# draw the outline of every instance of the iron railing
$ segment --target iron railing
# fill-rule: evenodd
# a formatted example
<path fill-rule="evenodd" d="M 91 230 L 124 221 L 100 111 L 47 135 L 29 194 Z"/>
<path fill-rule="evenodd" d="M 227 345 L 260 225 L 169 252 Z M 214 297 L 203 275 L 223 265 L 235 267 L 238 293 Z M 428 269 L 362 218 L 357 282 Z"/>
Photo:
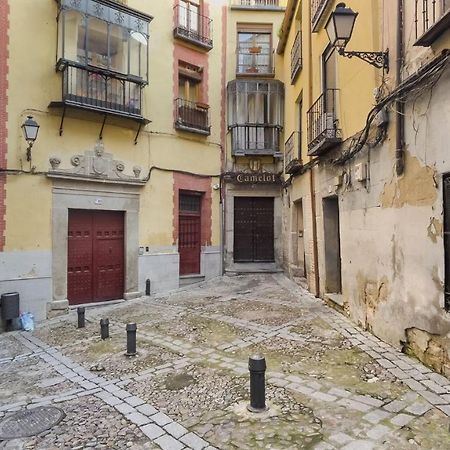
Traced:
<path fill-rule="evenodd" d="M 294 82 L 296 77 L 300 71 L 302 67 L 302 48 L 301 31 L 298 31 L 295 38 L 293 46 L 291 50 L 291 82 Z"/>
<path fill-rule="evenodd" d="M 337 99 L 337 89 L 326 89 L 322 95 L 317 100 L 307 112 L 308 152 L 313 154 L 332 145 L 341 140 L 341 132 L 338 126 Z"/>
<path fill-rule="evenodd" d="M 318 28 L 318 25 L 321 19 L 323 14 L 327 7 L 331 2 L 331 0 L 311 0 L 311 20 L 312 24 L 313 32 L 316 32 Z"/>
<path fill-rule="evenodd" d="M 87 67 L 78 63 L 66 61 L 58 65 L 58 69 L 63 72 L 62 97 L 63 102 L 106 112 L 119 113 L 122 115 L 141 117 L 142 107 L 142 88 L 145 84 L 144 80 L 134 81 L 124 76 L 110 71 L 97 68 Z"/>
<path fill-rule="evenodd" d="M 301 150 L 301 133 L 295 131 L 289 137 L 285 144 L 285 173 L 292 173 L 299 169 L 302 165 Z"/>
<path fill-rule="evenodd" d="M 415 28 L 416 40 L 429 30 L 433 25 L 439 21 L 446 12 L 450 10 L 450 0 L 415 0 Z"/>
<path fill-rule="evenodd" d="M 232 3 L 233 6 L 237 6 L 252 7 L 256 8 L 263 7 L 261 8 L 274 7 L 279 7 L 279 0 L 233 0 Z"/>
<path fill-rule="evenodd" d="M 210 134 L 209 113 L 209 106 L 195 102 L 188 101 L 178 97 L 175 101 L 175 113 L 176 117 L 175 122 L 175 128 L 182 129 L 189 131 L 199 132 L 205 134 Z"/>
<path fill-rule="evenodd" d="M 244 48 L 240 47 L 237 52 L 237 74 L 241 75 L 245 74 L 250 75 L 272 75 L 275 73 L 274 60 L 274 53 L 273 49 L 262 47 L 258 47 L 259 52 L 251 48 Z"/>
<path fill-rule="evenodd" d="M 193 43 L 209 49 L 213 48 L 212 31 L 212 19 L 180 5 L 174 7 L 175 21 L 174 36 L 181 39 L 189 41 Z"/>
<path fill-rule="evenodd" d="M 279 152 L 280 127 L 276 126 L 261 124 L 249 124 L 245 125 L 236 125 L 231 128 L 232 148 L 233 155 L 271 155 Z"/>

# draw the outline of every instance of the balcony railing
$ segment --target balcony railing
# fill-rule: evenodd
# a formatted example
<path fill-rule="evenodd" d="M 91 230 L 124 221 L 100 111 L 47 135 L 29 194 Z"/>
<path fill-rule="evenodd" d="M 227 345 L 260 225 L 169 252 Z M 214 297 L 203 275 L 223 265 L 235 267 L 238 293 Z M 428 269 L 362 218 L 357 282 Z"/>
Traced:
<path fill-rule="evenodd" d="M 280 8 L 279 1 L 280 0 L 232 0 L 232 6 L 245 8 L 260 9 L 267 9 Z"/>
<path fill-rule="evenodd" d="M 311 3 L 311 14 L 312 30 L 313 32 L 317 32 L 319 27 L 319 23 L 320 23 L 324 13 L 327 8 L 331 3 L 331 0 L 312 0 Z"/>
<path fill-rule="evenodd" d="M 193 132 L 206 135 L 210 135 L 209 112 L 209 106 L 207 105 L 196 102 L 192 102 L 179 98 L 175 99 L 175 112 L 176 116 L 175 123 L 175 127 L 181 130 Z"/>
<path fill-rule="evenodd" d="M 132 80 L 119 74 L 97 68 L 89 68 L 76 62 L 63 61 L 58 64 L 58 70 L 63 71 L 62 96 L 62 100 L 64 104 L 82 107 L 88 109 L 106 112 L 140 119 L 142 116 L 142 88 L 145 84 L 143 80 Z"/>
<path fill-rule="evenodd" d="M 291 82 L 293 83 L 295 80 L 302 67 L 302 48 L 301 31 L 298 31 L 295 38 L 293 46 L 291 50 Z"/>
<path fill-rule="evenodd" d="M 415 25 L 416 45 L 421 46 L 428 46 L 447 29 L 450 29 L 450 0 L 414 0 L 415 14 Z"/>
<path fill-rule="evenodd" d="M 285 173 L 292 174 L 297 172 L 301 169 L 302 165 L 301 152 L 301 132 L 293 132 L 288 139 L 285 144 Z"/>
<path fill-rule="evenodd" d="M 180 5 L 174 7 L 175 21 L 174 35 L 175 37 L 189 42 L 209 50 L 213 48 L 212 31 L 212 19 Z"/>
<path fill-rule="evenodd" d="M 232 152 L 234 156 L 247 155 L 268 155 L 279 156 L 279 144 L 281 128 L 277 126 L 275 126 L 260 124 L 250 124 L 246 125 L 236 125 L 231 128 L 232 148 Z"/>
<path fill-rule="evenodd" d="M 341 132 L 338 126 L 339 124 L 337 110 L 337 89 L 327 89 L 317 100 L 312 106 L 307 113 L 308 139 L 308 154 L 315 156 L 336 145 L 342 141 Z"/>
<path fill-rule="evenodd" d="M 273 76 L 275 72 L 274 61 L 274 51 L 271 49 L 267 49 L 263 47 L 257 47 L 253 48 L 239 48 L 237 56 L 237 75 L 251 75 L 256 76 L 260 75 L 267 76 Z"/>

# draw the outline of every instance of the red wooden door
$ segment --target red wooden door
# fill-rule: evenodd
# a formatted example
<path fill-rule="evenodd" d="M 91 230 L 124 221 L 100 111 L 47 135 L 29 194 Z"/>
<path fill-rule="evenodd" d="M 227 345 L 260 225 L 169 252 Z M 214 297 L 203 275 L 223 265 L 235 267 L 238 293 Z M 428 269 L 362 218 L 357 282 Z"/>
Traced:
<path fill-rule="evenodd" d="M 179 209 L 179 244 L 180 266 L 180 275 L 200 274 L 201 235 L 201 195 L 180 194 Z"/>
<path fill-rule="evenodd" d="M 79 304 L 89 302 L 102 301 L 122 298 L 124 289 L 124 217 L 122 212 L 107 211 L 69 210 L 68 240 L 68 298 L 70 304 Z"/>

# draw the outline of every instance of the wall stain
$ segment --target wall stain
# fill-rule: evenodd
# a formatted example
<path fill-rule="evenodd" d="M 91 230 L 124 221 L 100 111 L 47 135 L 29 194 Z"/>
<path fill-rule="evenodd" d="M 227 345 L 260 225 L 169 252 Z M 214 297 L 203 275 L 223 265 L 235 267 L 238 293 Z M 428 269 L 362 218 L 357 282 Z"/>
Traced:
<path fill-rule="evenodd" d="M 409 151 L 405 151 L 405 164 L 406 168 L 404 176 L 398 179 L 394 177 L 385 185 L 380 197 L 380 203 L 383 208 L 400 208 L 406 205 L 415 206 L 426 206 L 433 205 L 437 199 L 437 185 L 435 177 L 435 169 L 428 166 L 423 166 L 417 158 L 410 155 Z"/>
<path fill-rule="evenodd" d="M 433 218 L 430 218 L 430 223 L 428 227 L 427 226 L 428 237 L 432 240 L 433 244 L 437 242 L 437 238 L 443 236 L 443 223 L 435 217 L 431 217 Z"/>
<path fill-rule="evenodd" d="M 365 276 L 362 272 L 358 272 L 357 276 L 358 290 L 358 295 L 361 303 L 365 305 L 366 313 L 366 319 L 365 328 L 370 330 L 372 326 L 375 315 L 380 304 L 387 302 L 389 292 L 388 285 L 388 278 L 385 276 L 377 280 L 371 279 Z"/>

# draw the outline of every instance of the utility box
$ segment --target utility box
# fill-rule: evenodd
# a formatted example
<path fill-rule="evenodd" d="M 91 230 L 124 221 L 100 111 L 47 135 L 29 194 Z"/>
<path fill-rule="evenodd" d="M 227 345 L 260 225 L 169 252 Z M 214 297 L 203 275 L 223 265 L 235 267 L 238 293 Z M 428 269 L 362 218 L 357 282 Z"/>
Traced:
<path fill-rule="evenodd" d="M 19 293 L 14 292 L 12 293 L 6 293 L 1 295 L 1 317 L 3 321 L 7 321 L 18 318 L 20 315 L 20 310 L 19 306 L 20 304 L 20 300 Z"/>

